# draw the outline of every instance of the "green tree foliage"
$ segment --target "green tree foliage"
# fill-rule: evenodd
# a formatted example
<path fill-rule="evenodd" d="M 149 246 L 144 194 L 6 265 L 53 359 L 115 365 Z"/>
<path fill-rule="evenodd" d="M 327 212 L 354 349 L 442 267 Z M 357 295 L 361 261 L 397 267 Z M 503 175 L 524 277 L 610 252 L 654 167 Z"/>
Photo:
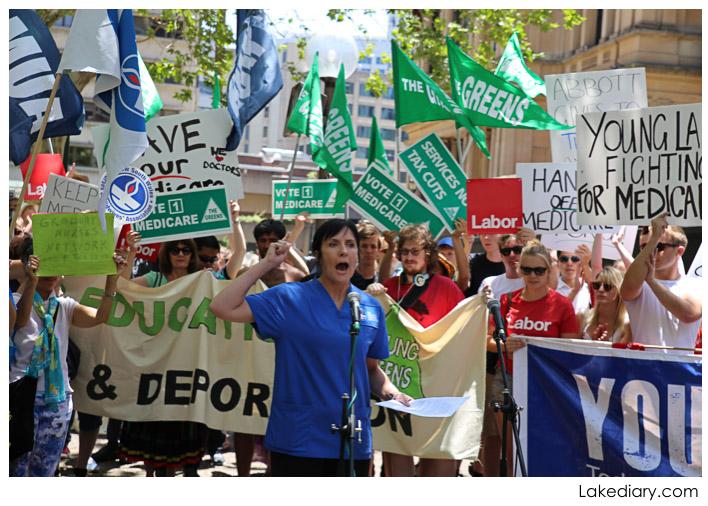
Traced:
<path fill-rule="evenodd" d="M 517 9 L 483 9 L 453 10 L 452 21 L 444 21 L 439 15 L 440 11 L 435 9 L 397 9 L 387 11 L 397 16 L 397 27 L 393 30 L 392 35 L 402 49 L 415 60 L 421 63 L 431 77 L 440 85 L 449 92 L 449 75 L 447 65 L 447 50 L 444 36 L 449 35 L 462 49 L 479 63 L 490 70 L 495 69 L 497 48 L 503 48 L 514 31 L 518 32 L 522 49 L 527 60 L 532 61 L 543 53 L 534 53 L 527 39 L 527 28 L 534 26 L 545 32 L 559 28 L 571 29 L 586 20 L 574 9 L 563 9 L 561 22 L 554 21 L 554 11 L 550 9 L 521 10 Z M 387 87 L 385 80 L 391 76 L 383 76 L 378 73 L 372 73 L 366 87 L 379 97 Z M 329 18 L 340 21 L 351 18 L 351 9 L 338 9 L 328 11 Z"/>

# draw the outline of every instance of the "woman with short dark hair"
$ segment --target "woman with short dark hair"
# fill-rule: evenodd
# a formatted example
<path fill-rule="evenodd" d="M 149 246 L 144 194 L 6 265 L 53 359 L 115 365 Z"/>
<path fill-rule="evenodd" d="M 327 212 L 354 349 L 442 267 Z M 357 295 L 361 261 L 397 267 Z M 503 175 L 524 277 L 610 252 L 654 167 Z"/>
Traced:
<path fill-rule="evenodd" d="M 356 476 L 367 476 L 372 452 L 369 397 L 371 392 L 384 399 L 396 399 L 407 404 L 411 399 L 398 391 L 378 365 L 378 360 L 388 357 L 388 339 L 383 310 L 378 302 L 349 283 L 357 265 L 359 240 L 356 228 L 351 221 L 336 219 L 325 222 L 317 231 L 311 247 L 320 264 L 321 276 L 303 283 L 283 283 L 258 294 L 246 295 L 250 288 L 265 274 L 281 265 L 291 245 L 283 240 L 271 243 L 264 258 L 215 296 L 210 307 L 217 317 L 229 321 L 254 324 L 260 338 L 273 340 L 275 347 L 275 372 L 272 405 L 264 444 L 271 452 L 271 471 L 273 476 L 332 476 L 343 473 L 338 467 L 340 451 L 340 435 L 329 428 L 333 425 L 341 426 L 342 421 L 342 394 L 349 391 L 350 337 L 351 313 L 346 299 L 351 292 L 360 296 L 361 324 L 353 359 L 356 382 L 356 396 L 352 397 L 355 415 L 362 427 L 361 441 L 353 440 Z"/>

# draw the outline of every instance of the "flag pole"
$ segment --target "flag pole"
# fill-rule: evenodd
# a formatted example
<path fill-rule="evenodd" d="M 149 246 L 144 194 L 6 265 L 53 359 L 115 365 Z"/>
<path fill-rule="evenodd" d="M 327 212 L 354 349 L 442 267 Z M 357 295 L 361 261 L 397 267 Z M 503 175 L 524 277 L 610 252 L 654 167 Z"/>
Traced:
<path fill-rule="evenodd" d="M 63 74 L 61 72 L 56 74 L 54 84 L 52 88 L 37 139 L 33 148 L 30 158 L 30 162 L 23 182 L 23 186 L 19 197 L 17 206 L 10 221 L 9 234 L 10 240 L 13 236 L 15 224 L 21 210 L 22 204 L 24 200 L 37 157 L 39 153 L 50 114 L 56 94 L 59 88 L 60 81 Z"/>
<path fill-rule="evenodd" d="M 399 181 L 400 179 L 400 162 L 399 158 L 400 148 L 400 127 L 397 127 L 396 130 L 396 180 Z"/>
<path fill-rule="evenodd" d="M 456 135 L 456 142 L 458 161 L 463 169 L 464 171 L 464 160 L 462 156 L 463 155 L 462 146 L 462 142 L 460 132 L 456 125 L 455 131 Z"/>
<path fill-rule="evenodd" d="M 285 199 L 281 210 L 280 221 L 283 221 L 285 211 L 286 207 L 289 197 L 289 193 L 297 155 L 300 141 L 301 137 L 301 134 L 298 134 L 295 145 L 293 157 L 290 169 L 286 188 Z"/>

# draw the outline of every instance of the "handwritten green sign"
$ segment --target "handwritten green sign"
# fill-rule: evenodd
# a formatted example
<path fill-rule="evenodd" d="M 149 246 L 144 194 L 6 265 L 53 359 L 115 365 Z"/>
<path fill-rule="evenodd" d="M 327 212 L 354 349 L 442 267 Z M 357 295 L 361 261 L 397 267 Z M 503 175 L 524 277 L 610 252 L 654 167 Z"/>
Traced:
<path fill-rule="evenodd" d="M 32 219 L 33 223 L 34 253 L 40 260 L 39 276 L 60 276 L 117 274 L 112 257 L 114 249 L 113 215 L 109 213 L 105 215 L 107 233 L 103 232 L 97 212 L 81 213 L 35 214 Z"/>

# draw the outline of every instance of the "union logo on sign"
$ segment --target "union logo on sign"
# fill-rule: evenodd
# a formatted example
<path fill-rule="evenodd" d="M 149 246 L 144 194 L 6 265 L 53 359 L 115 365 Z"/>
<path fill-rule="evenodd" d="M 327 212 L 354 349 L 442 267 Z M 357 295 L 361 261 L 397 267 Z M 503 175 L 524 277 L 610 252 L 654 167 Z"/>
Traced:
<path fill-rule="evenodd" d="M 106 176 L 104 175 L 101 184 L 101 192 L 107 192 L 107 211 L 112 212 L 123 221 L 130 223 L 141 221 L 151 213 L 154 203 L 154 189 L 149 179 L 142 171 L 129 167 L 120 172 L 106 188 Z"/>

